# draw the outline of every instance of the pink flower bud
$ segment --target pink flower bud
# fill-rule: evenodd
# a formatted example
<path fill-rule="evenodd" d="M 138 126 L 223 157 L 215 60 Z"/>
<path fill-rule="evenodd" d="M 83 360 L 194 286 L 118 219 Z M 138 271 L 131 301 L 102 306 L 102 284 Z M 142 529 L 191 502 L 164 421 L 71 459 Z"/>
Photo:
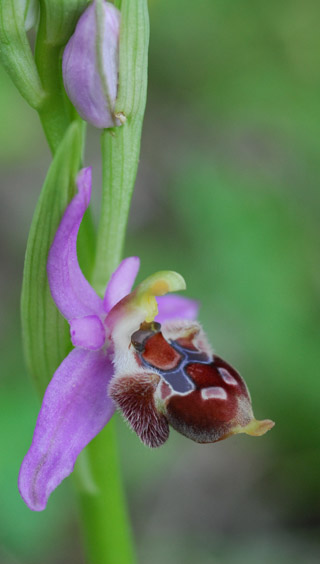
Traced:
<path fill-rule="evenodd" d="M 98 128 L 107 128 L 122 124 L 114 115 L 115 100 L 117 96 L 118 78 L 119 40 L 120 12 L 111 3 L 100 0 L 95 0 L 84 12 L 78 22 L 74 33 L 70 39 L 64 51 L 63 60 L 63 80 L 68 96 L 82 118 Z"/>

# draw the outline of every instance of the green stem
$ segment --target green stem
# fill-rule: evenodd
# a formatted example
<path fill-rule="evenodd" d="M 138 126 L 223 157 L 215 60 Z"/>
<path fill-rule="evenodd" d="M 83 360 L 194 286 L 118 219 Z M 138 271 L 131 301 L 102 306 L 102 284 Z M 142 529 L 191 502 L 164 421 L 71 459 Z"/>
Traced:
<path fill-rule="evenodd" d="M 41 14 L 35 50 L 35 59 L 42 85 L 47 95 L 44 103 L 39 111 L 39 115 L 48 143 L 53 154 L 55 153 L 63 137 L 68 126 L 71 122 L 66 105 L 66 100 L 63 85 L 61 64 L 61 46 L 50 42 L 47 35 L 46 11 L 44 5 L 41 10 Z"/>
<path fill-rule="evenodd" d="M 79 458 L 76 467 L 76 478 L 78 487 L 84 537 L 87 553 L 87 564 L 133 564 L 135 560 L 132 545 L 131 533 L 122 486 L 114 425 L 112 420 L 107 426 L 88 446 Z"/>
<path fill-rule="evenodd" d="M 141 128 L 127 122 L 121 127 L 111 130 L 105 130 L 102 135 L 101 143 L 102 151 L 102 199 L 100 220 L 98 229 L 96 255 L 93 283 L 99 293 L 103 293 L 107 281 L 120 262 L 123 248 L 130 205 L 139 158 Z"/>

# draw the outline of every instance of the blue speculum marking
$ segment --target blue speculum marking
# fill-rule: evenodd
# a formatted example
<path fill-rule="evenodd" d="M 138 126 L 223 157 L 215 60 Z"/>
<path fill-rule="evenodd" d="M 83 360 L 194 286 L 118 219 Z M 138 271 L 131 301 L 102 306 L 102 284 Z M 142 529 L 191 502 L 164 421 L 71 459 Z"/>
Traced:
<path fill-rule="evenodd" d="M 188 372 L 188 366 L 192 364 L 197 364 L 208 365 L 214 363 L 214 357 L 210 356 L 204 352 L 196 349 L 185 347 L 174 340 L 166 341 L 161 332 L 161 326 L 158 322 L 147 323 L 145 322 L 141 324 L 140 329 L 132 334 L 131 338 L 131 342 L 142 365 L 157 372 L 162 378 L 171 388 L 176 393 L 181 395 L 188 394 L 197 388 Z M 161 366 L 161 356 L 159 359 L 159 364 L 154 364 L 144 358 L 148 341 L 158 334 L 166 342 L 167 346 L 177 353 L 178 358 L 176 363 L 172 368 L 164 369 Z"/>
<path fill-rule="evenodd" d="M 175 341 L 169 340 L 170 344 L 175 350 L 188 359 L 188 362 L 195 362 L 201 364 L 208 364 L 212 362 L 212 359 L 209 359 L 207 354 L 203 352 L 196 350 L 187 349 L 183 347 L 180 345 Z"/>
<path fill-rule="evenodd" d="M 195 351 L 184 348 L 174 341 L 169 341 L 170 346 L 176 350 L 182 358 L 176 368 L 169 370 L 161 370 L 144 359 L 142 355 L 144 351 L 138 352 L 139 357 L 143 365 L 157 371 L 163 379 L 163 380 L 169 384 L 173 391 L 179 394 L 186 394 L 194 390 L 195 386 L 191 379 L 187 374 L 185 370 L 189 364 L 193 363 L 202 364 L 208 364 L 212 363 L 212 359 L 208 358 L 206 354 L 200 351 L 195 350 Z"/>

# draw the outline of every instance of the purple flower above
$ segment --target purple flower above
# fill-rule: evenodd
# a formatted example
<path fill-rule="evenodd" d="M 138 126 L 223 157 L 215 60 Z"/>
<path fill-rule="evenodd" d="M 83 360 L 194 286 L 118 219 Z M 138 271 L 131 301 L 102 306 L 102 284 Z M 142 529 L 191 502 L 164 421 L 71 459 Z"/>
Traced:
<path fill-rule="evenodd" d="M 81 451 L 100 431 L 109 421 L 115 410 L 115 404 L 107 391 L 115 370 L 113 358 L 116 353 L 120 369 L 121 346 L 130 346 L 130 336 L 148 316 L 150 305 L 149 287 L 141 283 L 133 293 L 129 294 L 139 269 L 139 259 L 133 256 L 123 260 L 111 277 L 103 299 L 98 295 L 85 278 L 78 264 L 76 244 L 79 228 L 84 214 L 89 204 L 91 192 L 91 168 L 80 171 L 77 180 L 78 192 L 67 208 L 58 229 L 49 253 L 47 268 L 50 289 L 54 300 L 61 313 L 69 322 L 71 338 L 74 348 L 57 369 L 46 391 L 38 418 L 31 446 L 23 461 L 19 476 L 19 490 L 24 500 L 32 510 L 44 510 L 50 493 L 72 472 L 77 457 Z M 197 313 L 197 302 L 176 296 L 171 296 L 169 302 L 163 296 L 158 315 L 164 311 L 168 318 L 182 317 L 185 310 L 185 319 L 192 319 Z M 161 273 L 160 279 L 167 277 L 169 281 L 152 288 L 159 294 L 172 289 L 180 289 L 183 279 L 175 273 Z M 127 334 L 128 341 L 125 345 L 122 337 Z"/>
<path fill-rule="evenodd" d="M 74 33 L 67 44 L 63 56 L 63 77 L 65 88 L 70 99 L 82 118 L 98 128 L 109 128 L 121 124 L 114 114 L 115 103 L 117 95 L 118 81 L 120 12 L 114 5 L 103 0 L 96 0 L 89 5 L 79 19 Z"/>

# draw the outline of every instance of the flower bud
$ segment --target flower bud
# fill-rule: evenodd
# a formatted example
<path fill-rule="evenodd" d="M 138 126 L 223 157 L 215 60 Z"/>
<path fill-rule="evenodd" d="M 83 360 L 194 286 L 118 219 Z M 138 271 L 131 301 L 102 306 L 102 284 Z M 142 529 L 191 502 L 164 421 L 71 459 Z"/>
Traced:
<path fill-rule="evenodd" d="M 95 0 L 84 12 L 78 22 L 74 33 L 67 44 L 63 57 L 63 80 L 68 96 L 82 118 L 98 128 L 107 128 L 122 124 L 115 116 L 114 111 L 115 103 L 117 95 L 118 79 L 120 11 L 110 3 L 100 0 Z"/>

